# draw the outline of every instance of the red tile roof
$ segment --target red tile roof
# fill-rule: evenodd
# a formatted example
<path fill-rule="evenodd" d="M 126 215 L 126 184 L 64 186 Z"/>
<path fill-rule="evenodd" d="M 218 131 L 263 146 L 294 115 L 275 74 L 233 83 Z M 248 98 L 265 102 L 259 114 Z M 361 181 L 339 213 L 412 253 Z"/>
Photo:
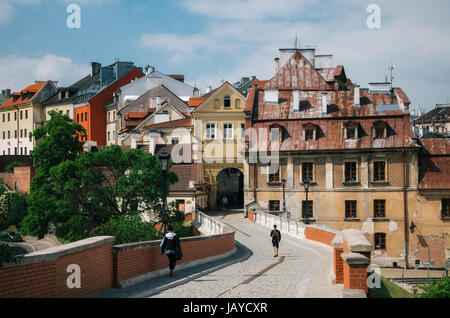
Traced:
<path fill-rule="evenodd" d="M 425 139 L 420 139 L 420 143 L 424 146 L 424 150 L 419 157 L 419 189 L 426 190 L 450 189 L 450 138 L 429 138 Z"/>
<path fill-rule="evenodd" d="M 189 100 L 189 106 L 192 107 L 196 107 L 203 103 L 206 99 L 207 101 L 207 97 L 191 97 Z"/>
<path fill-rule="evenodd" d="M 19 97 L 15 102 L 13 97 L 12 97 L 3 103 L 0 107 L 1 108 L 25 104 L 31 102 L 31 101 L 36 94 L 48 83 L 46 82 L 39 82 L 41 83 L 36 83 L 28 86 L 20 92 L 16 92 L 12 94 L 20 97 L 22 93 L 25 94 L 29 92 L 30 93 L 34 93 L 33 95 L 28 98 L 23 99 Z"/>

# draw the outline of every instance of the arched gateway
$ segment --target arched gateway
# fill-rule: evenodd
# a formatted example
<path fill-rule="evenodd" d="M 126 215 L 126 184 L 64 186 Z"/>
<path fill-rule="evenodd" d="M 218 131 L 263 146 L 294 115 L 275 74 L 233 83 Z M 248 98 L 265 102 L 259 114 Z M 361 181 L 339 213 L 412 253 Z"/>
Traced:
<path fill-rule="evenodd" d="M 244 203 L 243 180 L 243 173 L 239 169 L 233 168 L 226 168 L 219 172 L 216 179 L 217 185 L 217 193 L 216 197 L 217 199 L 216 206 L 219 207 L 222 199 L 225 195 L 228 199 L 228 208 L 235 209 L 239 209 L 243 208 Z"/>

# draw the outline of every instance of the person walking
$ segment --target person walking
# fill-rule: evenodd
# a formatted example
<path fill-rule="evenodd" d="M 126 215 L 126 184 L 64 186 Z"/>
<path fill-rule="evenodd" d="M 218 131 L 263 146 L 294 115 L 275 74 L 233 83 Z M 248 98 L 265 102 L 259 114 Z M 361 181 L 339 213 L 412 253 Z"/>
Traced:
<path fill-rule="evenodd" d="M 272 243 L 274 251 L 274 257 L 278 257 L 279 245 L 279 244 L 281 240 L 281 234 L 276 225 L 275 226 L 274 224 L 273 229 L 270 233 L 270 235 L 272 239 Z"/>
<path fill-rule="evenodd" d="M 227 196 L 223 196 L 222 201 L 222 208 L 224 212 L 225 210 L 228 206 L 228 200 Z"/>
<path fill-rule="evenodd" d="M 173 277 L 174 270 L 176 265 L 177 253 L 181 253 L 181 249 L 180 240 L 178 236 L 173 232 L 174 228 L 172 224 L 167 225 L 168 233 L 164 237 L 160 246 L 161 254 L 162 256 L 165 252 L 168 257 L 169 261 L 170 277 Z"/>

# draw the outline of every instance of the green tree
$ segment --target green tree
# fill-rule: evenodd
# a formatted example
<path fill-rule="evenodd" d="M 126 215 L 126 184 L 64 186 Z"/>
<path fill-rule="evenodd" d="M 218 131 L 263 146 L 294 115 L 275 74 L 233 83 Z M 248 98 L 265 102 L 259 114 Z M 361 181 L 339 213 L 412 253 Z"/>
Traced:
<path fill-rule="evenodd" d="M 446 276 L 443 276 L 441 280 L 435 281 L 428 285 L 426 285 L 420 286 L 423 291 L 424 292 L 419 295 L 419 297 L 424 298 L 450 298 L 450 277 Z"/>
<path fill-rule="evenodd" d="M 0 214 L 4 224 L 9 225 L 15 225 L 20 223 L 27 213 L 26 199 L 24 195 L 18 192 L 14 191 L 5 191 L 0 197 Z M 2 228 L 0 225 L 0 229 Z"/>
<path fill-rule="evenodd" d="M 0 242 L 0 268 L 2 267 L 4 263 L 19 263 L 19 261 L 23 258 L 23 254 L 20 254 L 16 252 L 9 246 L 6 243 Z"/>
<path fill-rule="evenodd" d="M 14 168 L 17 167 L 22 166 L 22 163 L 20 162 L 15 161 L 10 163 L 6 166 L 5 171 L 5 172 L 10 173 L 14 173 Z"/>
<path fill-rule="evenodd" d="M 162 191 L 162 178 L 159 161 L 157 157 L 138 149 L 123 152 L 119 146 L 103 147 L 99 152 L 79 154 L 74 160 L 67 160 L 50 169 L 50 176 L 45 186 L 49 187 L 49 192 L 54 194 L 42 201 L 43 205 L 50 200 L 55 208 L 47 219 L 55 225 L 57 236 L 73 241 L 88 237 L 93 229 L 108 222 L 112 218 L 137 215 L 145 211 L 160 211 Z M 177 176 L 171 172 L 168 176 L 168 184 L 172 184 L 178 180 Z M 39 224 L 40 218 L 33 220 Z"/>
<path fill-rule="evenodd" d="M 27 200 L 28 208 L 28 214 L 23 221 L 21 229 L 23 233 L 31 235 L 36 235 L 42 238 L 47 232 L 51 220 L 54 219 L 57 213 L 57 203 L 61 198 L 61 194 L 54 191 L 54 187 L 50 183 L 50 169 L 67 160 L 73 160 L 83 149 L 79 137 L 85 135 L 85 130 L 80 124 L 72 122 L 68 116 L 55 111 L 50 112 L 51 119 L 43 126 L 38 128 L 33 132 L 33 136 L 39 141 L 37 145 L 31 154 L 34 165 L 38 167 L 37 173 L 31 182 L 30 195 Z"/>
<path fill-rule="evenodd" d="M 95 228 L 91 231 L 90 236 L 114 236 L 115 240 L 114 244 L 122 244 L 135 242 L 150 241 L 158 239 L 157 230 L 149 224 L 143 221 L 139 215 L 130 216 L 122 215 L 122 216 L 114 218 L 103 224 Z"/>

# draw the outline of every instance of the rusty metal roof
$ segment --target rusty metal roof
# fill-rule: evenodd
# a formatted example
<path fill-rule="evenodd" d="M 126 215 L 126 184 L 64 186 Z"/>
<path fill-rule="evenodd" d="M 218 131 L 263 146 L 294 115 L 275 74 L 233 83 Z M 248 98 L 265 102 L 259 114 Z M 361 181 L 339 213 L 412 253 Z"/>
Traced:
<path fill-rule="evenodd" d="M 419 157 L 419 189 L 435 190 L 444 189 L 450 189 L 450 138 L 429 138 L 427 139 L 420 139 L 420 143 L 424 146 L 424 150 Z"/>

